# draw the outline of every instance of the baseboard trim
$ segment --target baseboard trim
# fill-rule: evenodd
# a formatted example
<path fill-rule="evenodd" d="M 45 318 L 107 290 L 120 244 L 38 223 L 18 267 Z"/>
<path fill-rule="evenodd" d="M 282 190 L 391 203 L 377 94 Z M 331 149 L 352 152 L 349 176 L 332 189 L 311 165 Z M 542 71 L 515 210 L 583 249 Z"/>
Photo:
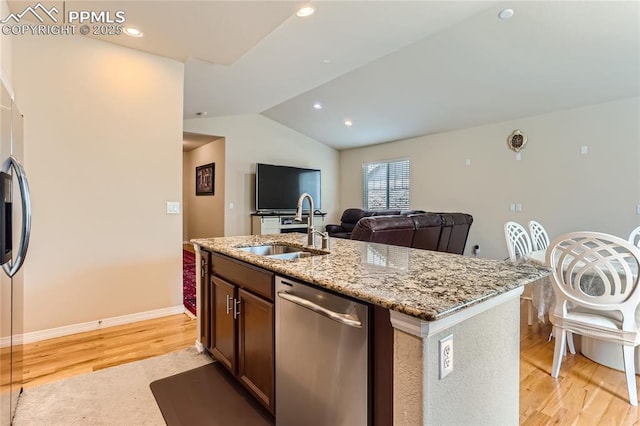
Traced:
<path fill-rule="evenodd" d="M 182 305 L 177 306 L 115 317 L 60 327 L 22 334 L 14 337 L 18 341 L 22 340 L 23 345 L 40 341 L 99 329 L 109 327 L 126 324 L 173 315 L 184 313 L 186 308 Z"/>

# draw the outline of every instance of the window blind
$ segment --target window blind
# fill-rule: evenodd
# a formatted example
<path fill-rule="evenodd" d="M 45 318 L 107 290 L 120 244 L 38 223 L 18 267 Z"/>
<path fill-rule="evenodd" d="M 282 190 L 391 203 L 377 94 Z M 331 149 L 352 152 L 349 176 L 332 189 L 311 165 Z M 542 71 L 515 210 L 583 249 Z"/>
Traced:
<path fill-rule="evenodd" d="M 409 209 L 409 192 L 410 188 L 409 173 L 409 159 L 367 163 L 363 164 L 364 188 L 364 208 L 370 210 L 393 209 L 399 209 L 404 210 Z"/>

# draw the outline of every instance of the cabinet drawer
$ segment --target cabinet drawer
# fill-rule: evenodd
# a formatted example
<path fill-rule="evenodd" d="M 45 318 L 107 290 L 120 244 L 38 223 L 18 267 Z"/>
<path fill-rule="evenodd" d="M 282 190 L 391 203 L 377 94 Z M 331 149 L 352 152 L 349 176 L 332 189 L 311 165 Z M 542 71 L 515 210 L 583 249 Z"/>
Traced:
<path fill-rule="evenodd" d="M 262 296 L 271 301 L 274 301 L 274 273 L 265 270 L 245 263 L 220 254 L 214 253 L 212 257 L 212 270 L 214 274 L 240 287 Z"/>

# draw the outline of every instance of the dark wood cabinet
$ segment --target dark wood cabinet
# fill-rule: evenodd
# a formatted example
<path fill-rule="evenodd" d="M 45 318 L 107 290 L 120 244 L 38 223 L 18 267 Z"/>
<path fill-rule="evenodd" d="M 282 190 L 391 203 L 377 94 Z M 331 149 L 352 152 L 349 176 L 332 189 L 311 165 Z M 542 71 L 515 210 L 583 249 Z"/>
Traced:
<path fill-rule="evenodd" d="M 211 302 L 212 326 L 210 349 L 215 358 L 217 359 L 234 374 L 236 373 L 236 363 L 235 359 L 237 342 L 236 341 L 236 315 L 237 309 L 235 292 L 236 287 L 232 284 L 225 281 L 215 276 L 211 276 L 211 293 L 213 297 Z"/>
<path fill-rule="evenodd" d="M 273 414 L 275 413 L 275 356 L 274 333 L 274 273 L 213 252 L 210 259 L 209 310 L 209 334 L 206 339 L 209 343 L 207 347 L 210 353 L 228 369 L 256 398 L 263 405 Z"/>
<path fill-rule="evenodd" d="M 240 312 L 238 326 L 238 375 L 240 379 L 261 401 L 267 407 L 272 407 L 274 403 L 275 382 L 274 377 L 274 304 L 262 298 L 241 289 L 239 290 Z"/>
<path fill-rule="evenodd" d="M 370 360 L 372 373 L 371 377 L 373 390 L 372 399 L 372 406 L 373 426 L 384 426 L 393 424 L 393 364 L 394 356 L 393 351 L 394 331 L 390 319 L 390 314 L 388 309 L 377 306 L 373 306 L 371 313 L 371 317 L 372 331 L 371 335 L 372 339 L 371 344 L 372 356 Z"/>

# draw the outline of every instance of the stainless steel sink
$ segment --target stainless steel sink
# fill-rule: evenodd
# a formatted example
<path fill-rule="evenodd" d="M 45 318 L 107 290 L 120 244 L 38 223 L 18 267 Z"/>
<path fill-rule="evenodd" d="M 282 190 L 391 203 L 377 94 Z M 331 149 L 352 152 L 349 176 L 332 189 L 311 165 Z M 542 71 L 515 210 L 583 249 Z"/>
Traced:
<path fill-rule="evenodd" d="M 276 259 L 290 260 L 309 257 L 319 255 L 325 254 L 327 253 L 312 251 L 304 248 L 282 244 L 275 244 L 269 245 L 243 247 L 236 247 L 240 250 L 254 254 L 268 257 Z"/>
<path fill-rule="evenodd" d="M 280 254 L 289 253 L 300 252 L 304 250 L 303 248 L 299 247 L 277 244 L 279 245 L 268 245 L 245 247 L 239 247 L 240 250 L 263 256 L 280 255 Z"/>
<path fill-rule="evenodd" d="M 293 252 L 280 254 L 276 254 L 268 256 L 268 257 L 276 259 L 293 260 L 293 259 L 304 258 L 320 255 L 322 253 L 316 253 L 305 251 L 301 251 L 297 252 Z"/>

